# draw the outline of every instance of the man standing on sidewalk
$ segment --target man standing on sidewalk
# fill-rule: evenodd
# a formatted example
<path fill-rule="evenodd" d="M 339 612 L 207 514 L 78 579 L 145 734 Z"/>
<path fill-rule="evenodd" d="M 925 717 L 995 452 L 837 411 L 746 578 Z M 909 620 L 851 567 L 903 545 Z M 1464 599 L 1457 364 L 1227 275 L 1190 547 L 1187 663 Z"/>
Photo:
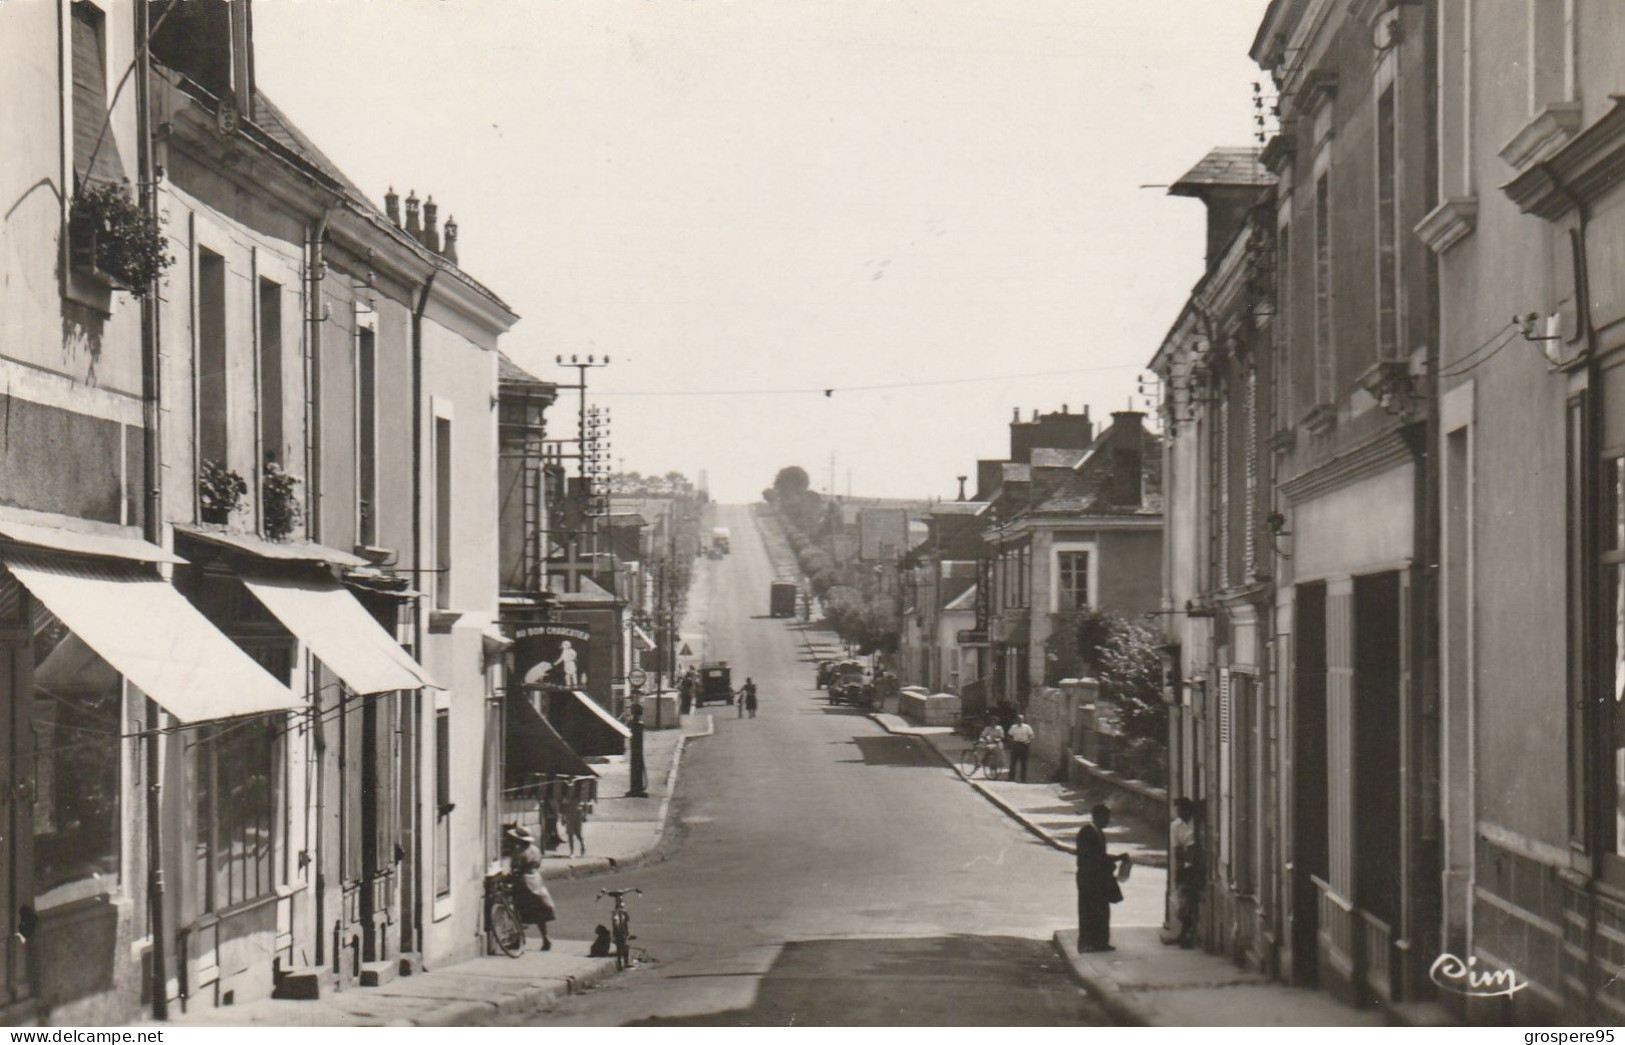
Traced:
<path fill-rule="evenodd" d="M 1123 899 L 1114 866 L 1124 858 L 1123 854 L 1114 855 L 1107 853 L 1105 831 L 1110 822 L 1111 812 L 1108 806 L 1098 803 L 1091 810 L 1092 823 L 1087 823 L 1080 829 L 1076 838 L 1076 880 L 1079 930 L 1078 943 L 1079 954 L 1115 950 L 1110 943 L 1110 905 Z"/>
<path fill-rule="evenodd" d="M 1020 772 L 1020 780 L 1026 783 L 1030 747 L 1035 737 L 1035 732 L 1032 726 L 1026 723 L 1024 717 L 1018 714 L 1008 732 L 1007 737 L 1010 750 L 1009 780 L 1016 780 L 1018 767 Z"/>

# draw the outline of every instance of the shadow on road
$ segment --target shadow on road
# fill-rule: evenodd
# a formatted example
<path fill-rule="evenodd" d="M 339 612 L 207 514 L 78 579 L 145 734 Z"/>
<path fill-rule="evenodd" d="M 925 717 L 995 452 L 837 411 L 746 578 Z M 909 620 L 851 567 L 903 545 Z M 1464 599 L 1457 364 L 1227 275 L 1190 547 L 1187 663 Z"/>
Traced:
<path fill-rule="evenodd" d="M 1071 983 L 1063 961 L 1047 941 L 1004 936 L 950 935 L 919 938 L 873 938 L 796 941 L 785 944 L 760 980 L 751 1006 L 684 1017 L 649 1017 L 628 1026 L 797 1026 L 1104 1025 L 1110 1021 Z"/>
<path fill-rule="evenodd" d="M 940 763 L 934 758 L 925 753 L 910 737 L 884 735 L 854 737 L 851 742 L 857 746 L 862 759 L 845 759 L 841 762 L 883 766 L 905 766 L 925 768 L 940 768 Z"/>

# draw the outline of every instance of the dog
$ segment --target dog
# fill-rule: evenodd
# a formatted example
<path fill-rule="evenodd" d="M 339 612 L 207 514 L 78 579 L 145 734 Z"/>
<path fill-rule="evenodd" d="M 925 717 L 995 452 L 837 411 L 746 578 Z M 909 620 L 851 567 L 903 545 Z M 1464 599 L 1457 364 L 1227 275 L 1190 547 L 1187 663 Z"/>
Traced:
<path fill-rule="evenodd" d="M 612 953 L 612 939 L 610 930 L 604 925 L 600 924 L 595 927 L 595 939 L 590 948 L 589 956 L 599 958 L 610 957 Z"/>

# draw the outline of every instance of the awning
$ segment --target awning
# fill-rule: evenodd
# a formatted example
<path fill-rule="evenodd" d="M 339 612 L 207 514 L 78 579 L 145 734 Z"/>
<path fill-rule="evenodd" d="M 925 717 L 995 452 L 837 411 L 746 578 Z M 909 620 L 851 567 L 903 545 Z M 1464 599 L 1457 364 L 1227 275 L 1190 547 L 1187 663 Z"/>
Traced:
<path fill-rule="evenodd" d="M 245 553 L 258 558 L 277 561 L 319 563 L 345 568 L 363 568 L 370 565 L 368 561 L 354 554 L 306 540 L 273 541 L 250 534 L 217 530 L 187 525 L 176 525 L 176 531 L 191 539 Z"/>
<path fill-rule="evenodd" d="M 6 550 L 0 557 L 12 574 L 83 642 L 124 677 L 183 723 L 301 709 L 305 702 L 220 632 L 170 584 L 140 569 L 115 565 L 56 563 L 47 558 Z"/>
<path fill-rule="evenodd" d="M 307 645 L 312 653 L 358 695 L 440 687 L 342 585 L 243 577 L 243 583 L 287 629 Z"/>
<path fill-rule="evenodd" d="M 186 560 L 142 539 L 121 534 L 88 532 L 18 521 L 0 514 L 0 539 L 69 553 L 142 562 L 183 564 Z"/>
<path fill-rule="evenodd" d="M 516 690 L 510 692 L 505 701 L 508 711 L 505 734 L 505 787 L 512 788 L 531 783 L 535 776 L 596 776 L 594 772 L 564 740 L 533 704 L 528 694 Z"/>
<path fill-rule="evenodd" d="M 583 691 L 573 690 L 572 694 L 580 703 L 584 705 L 597 717 L 624 737 L 630 737 L 631 732 L 628 726 L 618 720 L 589 695 Z"/>

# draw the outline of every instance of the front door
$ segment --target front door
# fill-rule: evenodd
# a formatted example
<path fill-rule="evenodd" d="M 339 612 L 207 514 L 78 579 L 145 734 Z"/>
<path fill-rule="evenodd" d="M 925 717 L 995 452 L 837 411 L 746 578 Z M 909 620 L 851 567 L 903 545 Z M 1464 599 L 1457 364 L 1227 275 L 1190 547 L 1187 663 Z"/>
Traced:
<path fill-rule="evenodd" d="M 362 838 L 360 896 L 363 959 L 370 962 L 395 957 L 400 953 L 399 941 L 392 949 L 390 942 L 390 927 L 396 923 L 396 870 L 400 839 L 396 776 L 400 762 L 398 747 L 398 694 L 390 693 L 368 698 L 362 706 L 361 731 Z"/>
<path fill-rule="evenodd" d="M 0 935 L 0 1023 L 18 1023 L 6 1017 L 12 1008 L 32 998 L 26 934 L 32 931 L 33 905 L 33 765 L 31 713 L 33 657 L 24 590 L 0 572 Z"/>
<path fill-rule="evenodd" d="M 1292 696 L 1293 792 L 1293 819 L 1291 868 L 1292 980 L 1299 985 L 1315 985 L 1318 980 L 1319 930 L 1319 892 L 1315 880 L 1326 881 L 1329 875 L 1327 685 L 1326 630 L 1326 585 L 1317 583 L 1297 586 L 1294 615 L 1296 621 L 1294 679 Z"/>

